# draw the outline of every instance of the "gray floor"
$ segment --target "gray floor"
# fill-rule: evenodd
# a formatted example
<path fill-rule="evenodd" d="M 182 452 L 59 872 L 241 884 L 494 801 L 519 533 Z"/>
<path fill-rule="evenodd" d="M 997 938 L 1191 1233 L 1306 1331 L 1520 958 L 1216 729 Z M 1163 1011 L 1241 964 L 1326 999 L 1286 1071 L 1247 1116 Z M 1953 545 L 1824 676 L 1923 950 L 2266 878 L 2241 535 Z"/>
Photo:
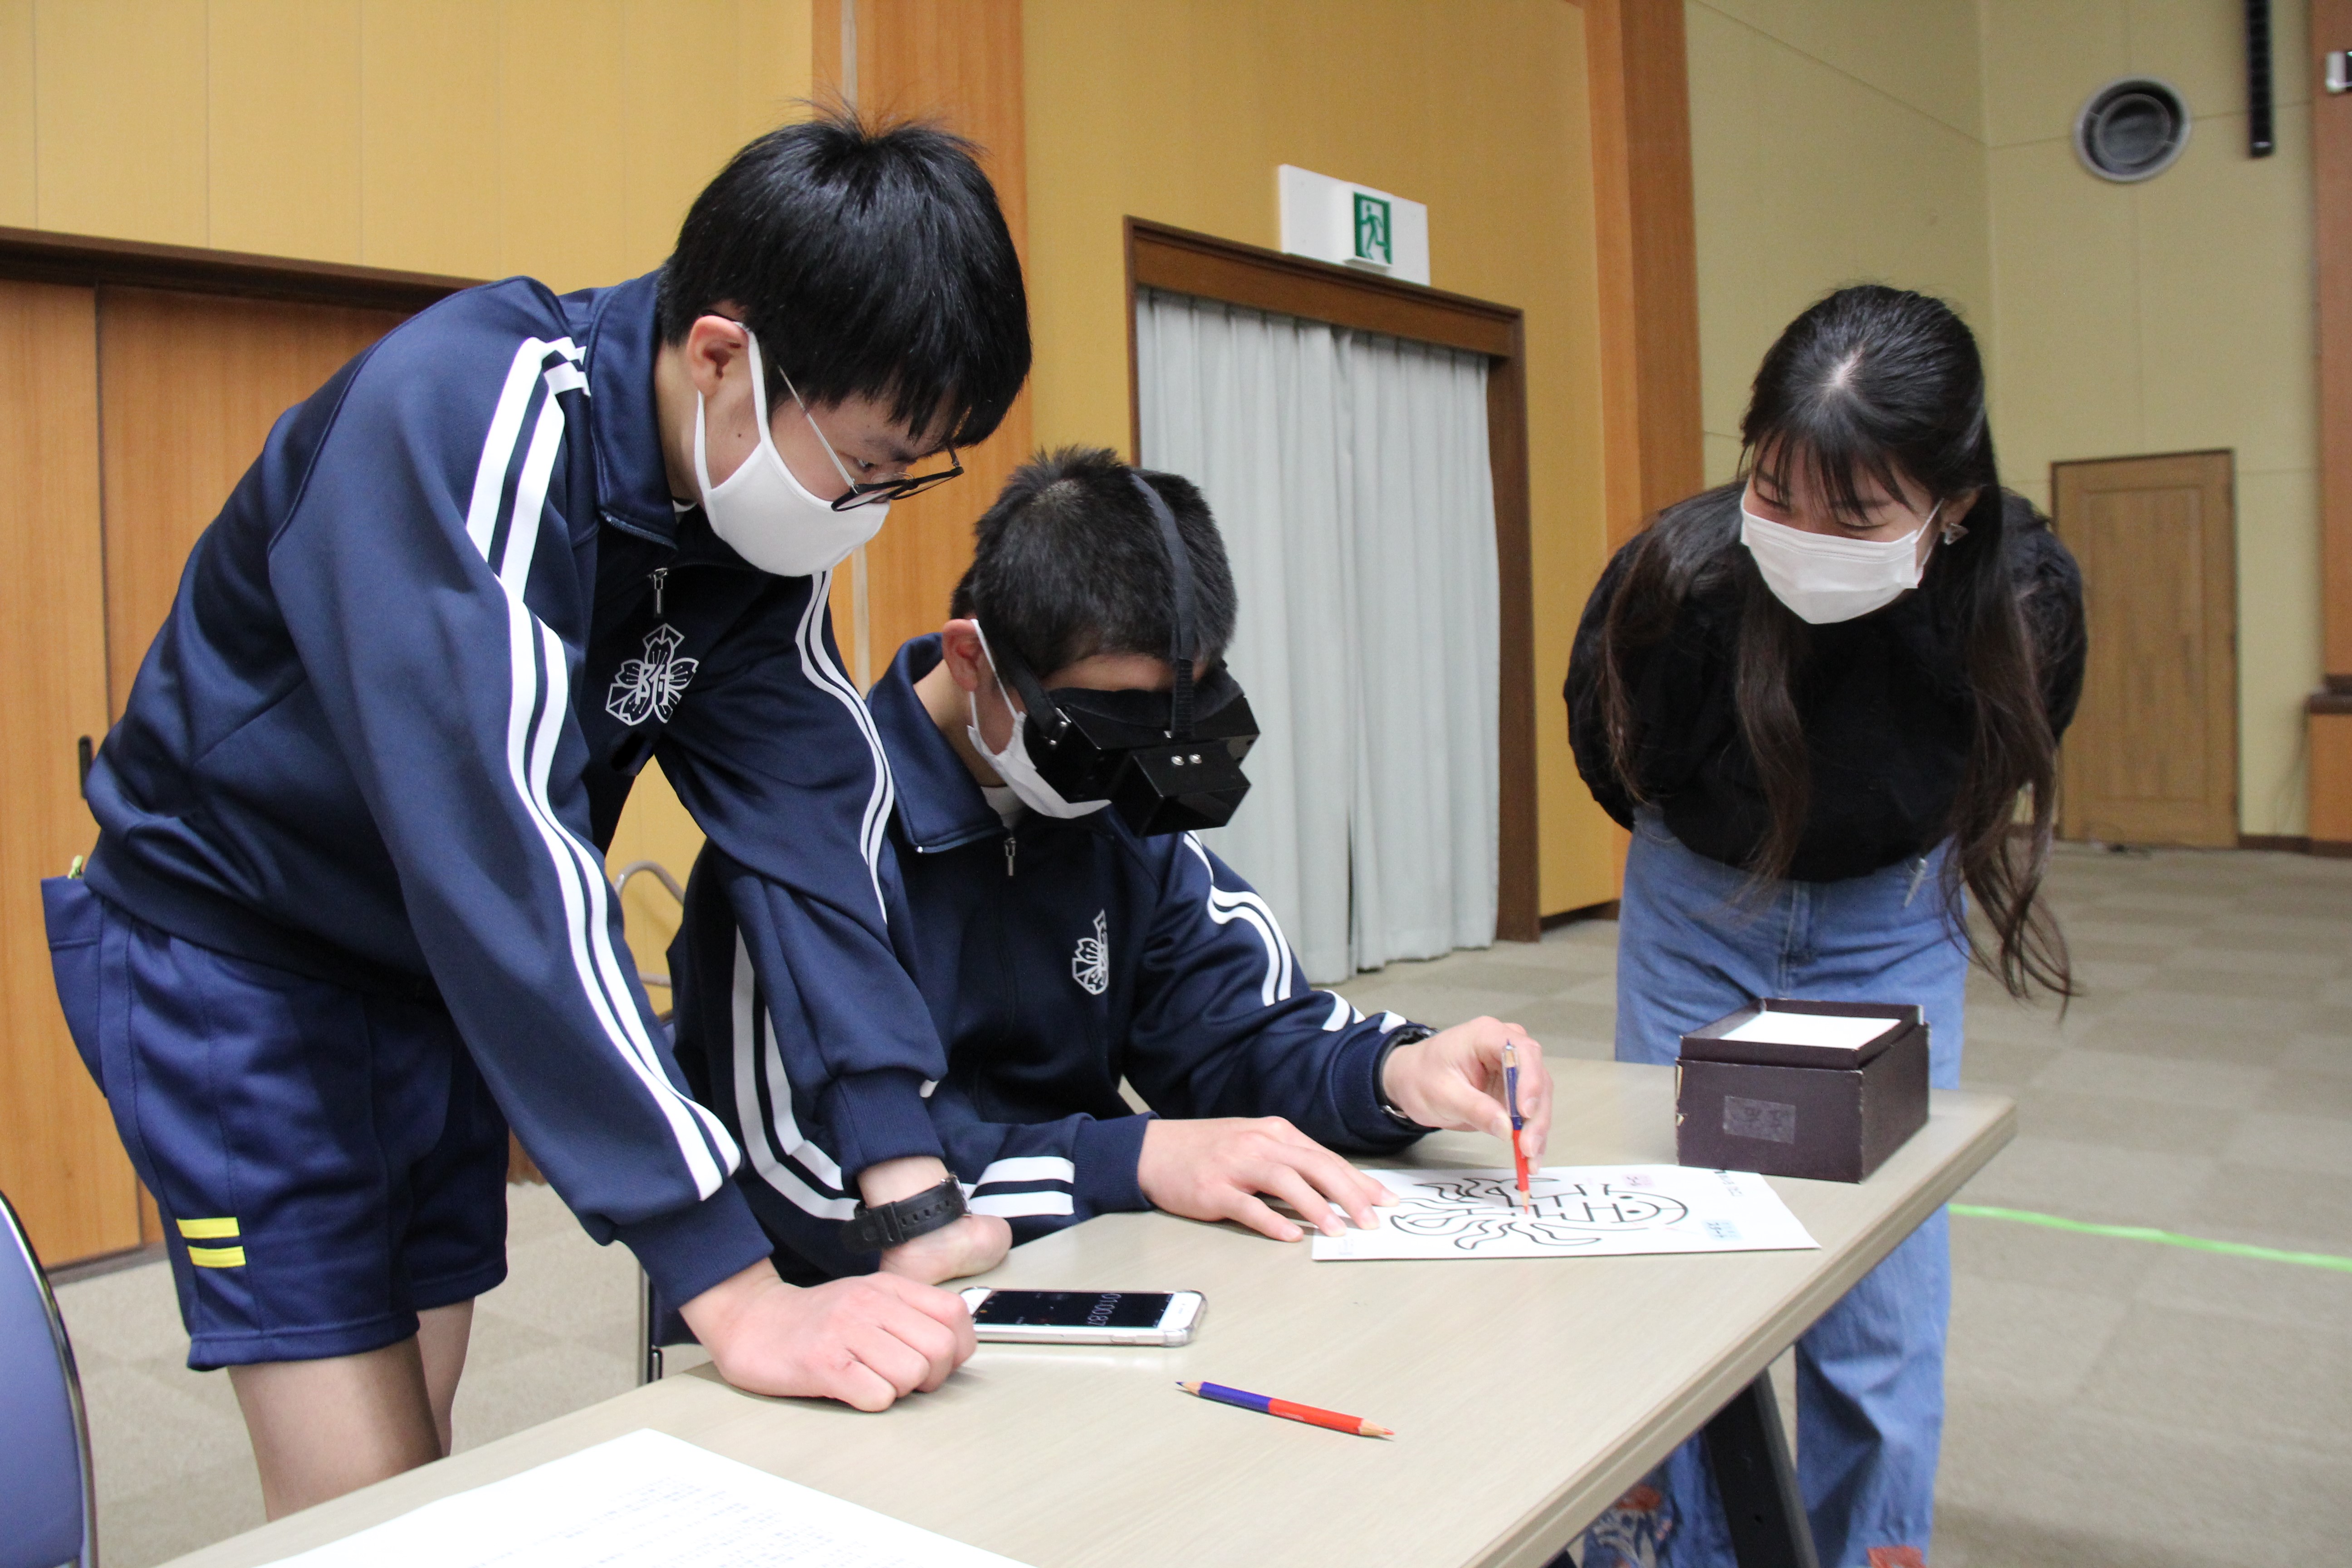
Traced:
<path fill-rule="evenodd" d="M 2212 1564 L 2338 1563 L 2352 1551 L 2352 1274 L 1962 1217 L 1953 1221 L 1958 1270 L 1936 1563 L 1941 1568 L 2210 1568 Z M 2063 1026 L 1980 984 L 1970 1006 L 1967 1081 L 2019 1097 L 2021 1134 L 1963 1194 L 1970 1202 L 2342 1256 L 2352 1253 L 2352 864 L 2261 853 L 2120 855 L 2066 850 L 2053 882 L 2087 992 Z M 226 1380 L 187 1373 L 167 1271 L 145 1266 L 61 1289 L 90 1401 L 108 1563 L 139 1568 L 259 1521 L 258 1492 Z M 482 1301 L 457 1418 L 459 1446 L 476 1445 L 630 1386 L 634 1270 L 625 1256 L 590 1245 L 543 1188 L 515 1191 L 511 1279 Z M 1488 1011 L 1525 1024 L 1554 1055 L 1606 1057 L 1612 1019 L 1613 924 L 1598 922 L 1554 931 L 1544 943 L 1392 967 L 1344 987 L 1352 1001 L 1444 1024 Z"/>

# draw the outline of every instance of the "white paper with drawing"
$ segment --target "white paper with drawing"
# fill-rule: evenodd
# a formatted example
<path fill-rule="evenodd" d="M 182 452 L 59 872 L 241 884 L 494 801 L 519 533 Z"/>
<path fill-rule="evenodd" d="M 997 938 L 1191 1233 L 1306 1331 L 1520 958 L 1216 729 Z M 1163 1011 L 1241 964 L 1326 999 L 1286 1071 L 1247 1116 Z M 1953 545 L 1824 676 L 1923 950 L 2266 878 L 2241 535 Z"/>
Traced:
<path fill-rule="evenodd" d="M 1531 1176 L 1532 1212 L 1519 1207 L 1514 1172 L 1507 1170 L 1370 1170 L 1364 1172 L 1395 1191 L 1402 1202 L 1375 1211 L 1382 1217 L 1377 1228 L 1313 1237 L 1315 1260 L 1442 1259 L 1481 1258 L 1550 1258 L 1801 1249 L 1818 1245 L 1761 1176 L 1671 1165 L 1546 1167 Z"/>
<path fill-rule="evenodd" d="M 1022 1568 L 1021 1564 L 767 1473 L 658 1432 L 641 1429 L 488 1484 L 428 1503 L 381 1524 L 271 1565 L 275 1568 L 760 1568 L 786 1563 L 807 1568 Z"/>

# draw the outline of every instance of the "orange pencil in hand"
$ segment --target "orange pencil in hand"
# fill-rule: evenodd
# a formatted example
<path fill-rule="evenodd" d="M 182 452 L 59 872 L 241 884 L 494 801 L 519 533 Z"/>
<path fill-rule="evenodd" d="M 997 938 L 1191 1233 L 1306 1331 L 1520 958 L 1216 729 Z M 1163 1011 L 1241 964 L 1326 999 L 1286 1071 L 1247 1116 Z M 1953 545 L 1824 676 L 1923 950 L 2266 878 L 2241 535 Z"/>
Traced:
<path fill-rule="evenodd" d="M 1522 1144 L 1523 1120 L 1518 1110 L 1517 1095 L 1517 1069 L 1514 1046 L 1507 1041 L 1503 1048 L 1507 1104 L 1512 1131 L 1510 1140 L 1517 1175 L 1517 1184 L 1522 1207 L 1532 1213 L 1529 1163 Z"/>

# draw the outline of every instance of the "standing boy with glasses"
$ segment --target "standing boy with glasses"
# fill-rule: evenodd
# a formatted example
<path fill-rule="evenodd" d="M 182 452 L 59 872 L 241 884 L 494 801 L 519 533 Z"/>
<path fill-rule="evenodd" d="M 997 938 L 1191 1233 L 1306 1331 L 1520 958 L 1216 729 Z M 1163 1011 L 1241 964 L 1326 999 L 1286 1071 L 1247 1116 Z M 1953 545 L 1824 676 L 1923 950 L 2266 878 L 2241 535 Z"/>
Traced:
<path fill-rule="evenodd" d="M 824 619 L 830 568 L 880 525 L 889 500 L 950 476 L 909 468 L 994 429 L 1027 373 L 1030 351 L 1019 267 L 992 192 L 962 142 L 919 126 L 875 132 L 837 117 L 778 130 L 743 148 L 695 202 L 662 272 L 563 297 L 525 278 L 460 292 L 400 326 L 285 416 L 191 558 L 176 602 L 88 780 L 101 834 L 85 879 L 46 886 L 60 1001 L 138 1169 L 163 1211 L 194 1367 L 230 1367 L 274 1517 L 444 1454 L 474 1297 L 502 1279 L 508 1124 L 594 1237 L 625 1242 L 737 1384 L 763 1394 L 830 1395 L 870 1410 L 940 1382 L 971 1350 L 971 1326 L 954 1297 L 898 1279 L 791 1289 L 734 1184 L 735 1140 L 688 1095 L 632 965 L 603 858 L 635 776 L 655 757 L 697 821 L 759 884 L 764 960 L 793 977 L 834 1060 L 850 1169 L 940 1149 L 918 1087 L 945 1069 L 939 1039 L 883 917 L 880 859 L 890 776 Z"/>

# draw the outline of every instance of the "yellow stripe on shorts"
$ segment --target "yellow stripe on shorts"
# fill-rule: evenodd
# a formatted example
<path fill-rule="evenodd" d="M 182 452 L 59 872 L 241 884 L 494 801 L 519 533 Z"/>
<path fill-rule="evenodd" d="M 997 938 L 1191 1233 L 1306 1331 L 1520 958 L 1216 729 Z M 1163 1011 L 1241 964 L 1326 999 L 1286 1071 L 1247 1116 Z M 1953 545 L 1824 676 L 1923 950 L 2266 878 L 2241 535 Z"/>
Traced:
<path fill-rule="evenodd" d="M 241 1268 L 247 1263 L 245 1250 L 241 1246 L 223 1247 L 192 1246 L 186 1249 L 191 1264 L 199 1268 Z"/>
<path fill-rule="evenodd" d="M 234 1216 L 210 1218 L 181 1219 L 176 1222 L 179 1233 L 184 1239 L 193 1241 L 234 1238 L 240 1237 L 239 1221 Z"/>

